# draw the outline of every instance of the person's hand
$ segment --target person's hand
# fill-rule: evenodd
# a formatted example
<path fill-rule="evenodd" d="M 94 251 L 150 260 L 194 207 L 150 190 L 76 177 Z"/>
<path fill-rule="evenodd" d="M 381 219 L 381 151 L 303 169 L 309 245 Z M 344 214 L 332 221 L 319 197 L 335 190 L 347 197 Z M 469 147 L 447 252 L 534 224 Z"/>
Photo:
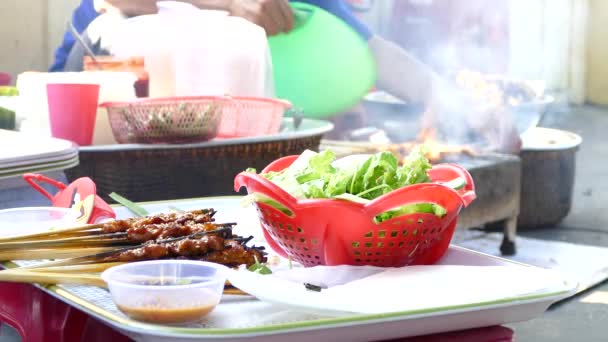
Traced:
<path fill-rule="evenodd" d="M 294 17 L 293 12 L 287 0 L 232 0 L 230 6 L 229 11 L 231 15 L 241 17 L 250 21 L 264 28 L 268 36 L 275 35 L 282 32 L 287 32 L 291 30 L 294 24 Z"/>
<path fill-rule="evenodd" d="M 108 11 L 112 9 L 117 9 L 122 13 L 127 16 L 133 16 L 150 14 L 154 14 L 158 12 L 157 0 L 107 0 L 103 1 L 99 0 L 95 1 L 97 11 L 102 13 Z"/>

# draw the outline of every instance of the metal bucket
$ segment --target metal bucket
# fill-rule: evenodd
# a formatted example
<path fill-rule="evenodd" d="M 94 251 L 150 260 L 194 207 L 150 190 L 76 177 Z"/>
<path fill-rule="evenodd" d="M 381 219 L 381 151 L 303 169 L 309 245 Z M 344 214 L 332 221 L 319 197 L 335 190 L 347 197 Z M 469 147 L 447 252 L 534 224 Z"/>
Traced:
<path fill-rule="evenodd" d="M 581 137 L 573 133 L 559 130 L 537 127 L 529 130 L 522 135 L 523 145 L 521 153 L 522 166 L 520 212 L 518 218 L 518 228 L 536 228 L 553 226 L 561 222 L 568 214 L 571 208 L 575 176 L 576 154 L 582 141 Z"/>

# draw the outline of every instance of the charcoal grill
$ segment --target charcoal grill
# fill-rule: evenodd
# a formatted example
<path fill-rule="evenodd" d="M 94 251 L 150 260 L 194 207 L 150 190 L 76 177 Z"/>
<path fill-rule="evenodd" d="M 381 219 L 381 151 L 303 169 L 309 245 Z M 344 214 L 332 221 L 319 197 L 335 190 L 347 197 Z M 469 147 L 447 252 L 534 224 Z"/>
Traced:
<path fill-rule="evenodd" d="M 463 166 L 469 171 L 475 181 L 477 198 L 470 206 L 463 210 L 459 217 L 458 228 L 463 229 L 492 227 L 493 228 L 499 227 L 503 229 L 504 237 L 500 249 L 503 255 L 515 255 L 515 241 L 517 230 L 517 218 L 520 209 L 521 187 L 521 161 L 519 157 L 512 155 L 491 153 L 473 156 L 459 155 L 455 157 L 444 158 L 441 162 L 452 162 Z"/>

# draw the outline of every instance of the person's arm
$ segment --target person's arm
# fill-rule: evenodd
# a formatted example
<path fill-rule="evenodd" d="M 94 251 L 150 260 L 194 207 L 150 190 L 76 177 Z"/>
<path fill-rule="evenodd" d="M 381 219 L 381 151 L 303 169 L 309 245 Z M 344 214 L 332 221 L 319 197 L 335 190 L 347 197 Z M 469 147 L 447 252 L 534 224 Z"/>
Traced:
<path fill-rule="evenodd" d="M 82 33 L 88 26 L 98 15 L 96 11 L 92 0 L 82 0 L 78 7 L 74 11 L 71 19 L 72 23 L 78 32 Z M 61 45 L 56 49 L 54 62 L 49 69 L 50 72 L 54 72 L 63 71 L 65 66 L 66 61 L 71 50 L 75 43 L 75 39 L 69 31 L 66 31 Z"/>
<path fill-rule="evenodd" d="M 339 18 L 343 21 L 359 34 L 366 41 L 370 39 L 373 35 L 371 29 L 356 17 L 346 3 L 342 0 L 296 0 L 315 6 L 319 7 Z"/>
<path fill-rule="evenodd" d="M 440 80 L 439 76 L 434 73 L 431 68 L 418 60 L 398 45 L 375 35 L 370 38 L 368 45 L 376 62 L 377 68 L 377 83 L 378 87 L 405 101 L 419 103 L 429 104 L 433 98 L 433 92 Z"/>

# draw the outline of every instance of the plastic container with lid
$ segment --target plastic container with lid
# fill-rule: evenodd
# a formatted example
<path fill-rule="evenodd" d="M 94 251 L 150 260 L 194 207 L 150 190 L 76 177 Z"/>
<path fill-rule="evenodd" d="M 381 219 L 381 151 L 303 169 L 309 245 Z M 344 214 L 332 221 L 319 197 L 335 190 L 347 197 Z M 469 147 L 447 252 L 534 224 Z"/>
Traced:
<path fill-rule="evenodd" d="M 46 207 L 25 207 L 23 208 L 16 208 L 0 210 L 0 238 L 12 237 L 22 235 L 39 233 L 59 228 L 64 228 L 76 225 L 80 213 L 70 208 Z"/>
<path fill-rule="evenodd" d="M 117 30 L 116 38 L 109 50 L 113 55 L 123 59 L 133 56 L 143 56 L 150 76 L 150 97 L 193 96 L 220 96 L 225 95 L 263 97 L 274 97 L 274 84 L 268 43 L 264 29 L 244 19 L 228 16 L 226 12 L 199 10 L 192 6 L 171 3 L 171 6 L 160 6 L 159 14 L 139 16 L 127 19 Z"/>

